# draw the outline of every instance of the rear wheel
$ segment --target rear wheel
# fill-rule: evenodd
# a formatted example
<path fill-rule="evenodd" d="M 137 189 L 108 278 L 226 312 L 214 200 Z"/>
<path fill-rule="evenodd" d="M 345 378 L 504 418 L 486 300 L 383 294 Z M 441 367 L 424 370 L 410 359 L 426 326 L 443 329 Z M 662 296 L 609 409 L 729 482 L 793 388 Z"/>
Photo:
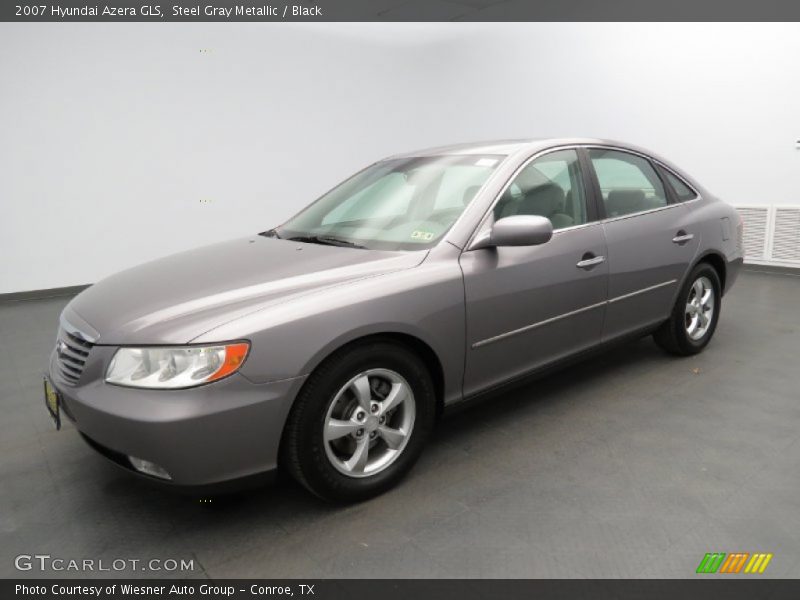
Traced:
<path fill-rule="evenodd" d="M 352 347 L 329 358 L 311 375 L 298 396 L 286 426 L 282 454 L 285 466 L 298 481 L 321 498 L 331 501 L 358 501 L 377 495 L 393 486 L 413 466 L 432 430 L 435 413 L 435 397 L 430 375 L 419 358 L 403 346 L 380 341 Z"/>
<path fill-rule="evenodd" d="M 706 263 L 700 263 L 692 271 L 678 297 L 669 320 L 664 323 L 654 335 L 655 342 L 665 350 L 671 353 L 684 356 L 700 353 L 710 341 L 714 333 L 719 317 L 721 305 L 721 286 L 718 274 L 712 266 Z"/>

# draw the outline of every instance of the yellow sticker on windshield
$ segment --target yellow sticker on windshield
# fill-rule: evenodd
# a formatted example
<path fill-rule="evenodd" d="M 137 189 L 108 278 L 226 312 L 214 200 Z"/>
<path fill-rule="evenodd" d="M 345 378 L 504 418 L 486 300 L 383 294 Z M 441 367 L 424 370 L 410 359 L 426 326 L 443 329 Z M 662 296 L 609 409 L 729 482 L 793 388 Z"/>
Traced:
<path fill-rule="evenodd" d="M 418 240 L 428 241 L 434 238 L 433 233 L 419 230 L 416 230 L 411 233 L 411 239 Z"/>

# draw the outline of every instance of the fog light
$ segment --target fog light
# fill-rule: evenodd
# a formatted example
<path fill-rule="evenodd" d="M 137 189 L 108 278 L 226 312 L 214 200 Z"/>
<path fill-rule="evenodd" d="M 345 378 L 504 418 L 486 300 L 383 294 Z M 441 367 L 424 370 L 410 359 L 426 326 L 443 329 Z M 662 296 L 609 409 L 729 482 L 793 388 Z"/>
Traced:
<path fill-rule="evenodd" d="M 160 466 L 152 462 L 132 456 L 129 456 L 128 458 L 133 468 L 142 473 L 155 477 L 163 479 L 171 480 L 170 474 Z"/>

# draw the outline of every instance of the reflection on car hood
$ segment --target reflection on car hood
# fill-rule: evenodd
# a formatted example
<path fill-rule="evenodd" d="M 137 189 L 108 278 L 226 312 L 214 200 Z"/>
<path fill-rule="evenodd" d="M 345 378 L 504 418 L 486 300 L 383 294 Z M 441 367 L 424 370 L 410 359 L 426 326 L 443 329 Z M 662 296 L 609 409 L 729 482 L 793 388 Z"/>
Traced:
<path fill-rule="evenodd" d="M 296 296 L 353 280 L 416 266 L 425 258 L 426 252 L 388 252 L 294 242 L 256 236 L 209 246 L 170 256 L 126 270 L 105 279 L 87 289 L 70 302 L 63 314 L 64 319 L 102 344 L 171 344 L 186 343 L 205 332 L 226 322 Z"/>

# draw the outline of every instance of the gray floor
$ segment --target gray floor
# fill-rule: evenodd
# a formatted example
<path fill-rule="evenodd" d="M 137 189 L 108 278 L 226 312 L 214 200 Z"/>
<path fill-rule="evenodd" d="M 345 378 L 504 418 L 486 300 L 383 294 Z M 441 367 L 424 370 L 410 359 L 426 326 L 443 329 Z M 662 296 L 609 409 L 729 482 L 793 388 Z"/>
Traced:
<path fill-rule="evenodd" d="M 747 271 L 726 300 L 716 337 L 705 353 L 692 359 L 673 359 L 662 354 L 647 338 L 446 419 L 413 474 L 396 490 L 371 502 L 344 508 L 327 507 L 290 483 L 207 504 L 154 489 L 103 462 L 69 429 L 55 432 L 42 404 L 40 374 L 54 339 L 57 317 L 65 298 L 0 304 L 0 554 L 0 577 L 26 575 L 13 570 L 13 556 L 27 552 L 70 558 L 193 558 L 197 577 L 690 577 L 706 552 L 762 551 L 775 553 L 765 577 L 794 577 L 800 574 L 800 362 L 800 277 Z"/>

